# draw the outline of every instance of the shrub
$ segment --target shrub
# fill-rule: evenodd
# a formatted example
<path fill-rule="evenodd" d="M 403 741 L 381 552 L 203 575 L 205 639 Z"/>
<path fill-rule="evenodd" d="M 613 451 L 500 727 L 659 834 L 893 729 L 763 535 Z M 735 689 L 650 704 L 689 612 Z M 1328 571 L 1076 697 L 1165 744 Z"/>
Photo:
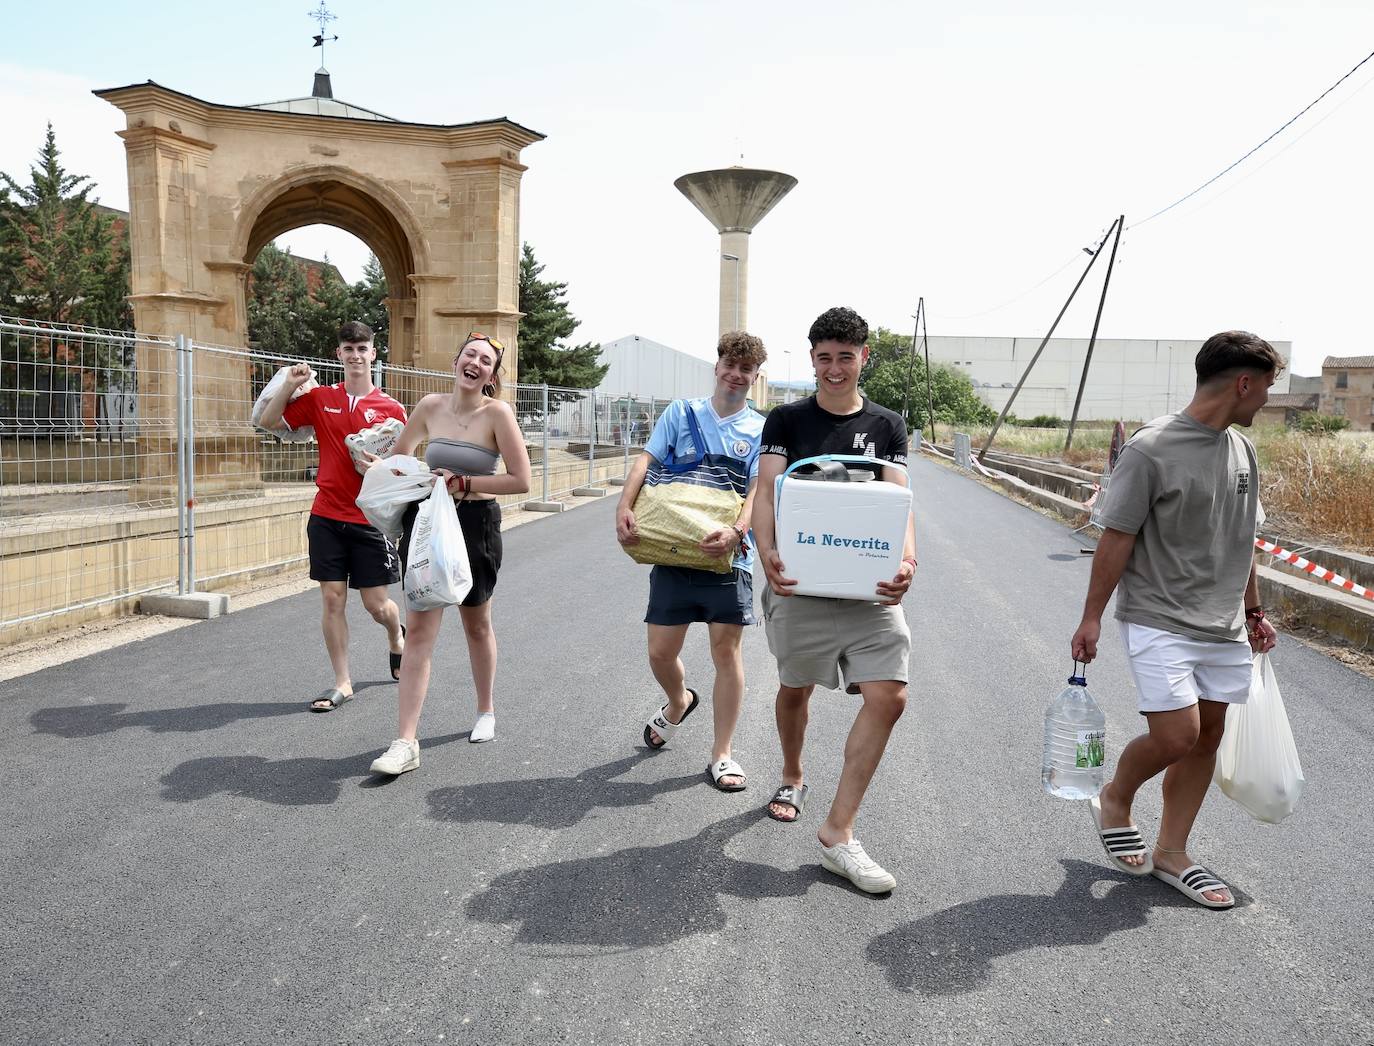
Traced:
<path fill-rule="evenodd" d="M 1308 411 L 1300 414 L 1297 420 L 1297 428 L 1304 432 L 1322 435 L 1335 433 L 1349 428 L 1350 422 L 1348 418 Z"/>

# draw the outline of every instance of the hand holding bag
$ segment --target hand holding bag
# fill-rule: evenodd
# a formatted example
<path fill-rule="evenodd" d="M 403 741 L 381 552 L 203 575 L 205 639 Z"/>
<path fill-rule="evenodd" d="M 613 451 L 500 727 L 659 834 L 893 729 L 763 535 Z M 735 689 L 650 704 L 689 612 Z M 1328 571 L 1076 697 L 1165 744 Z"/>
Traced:
<path fill-rule="evenodd" d="M 744 503 L 732 480 L 730 459 L 706 454 L 704 438 L 690 405 L 684 413 L 696 455 L 691 460 L 679 461 L 671 448 L 664 463 L 651 462 L 633 508 L 640 541 L 622 547 L 637 563 L 695 568 L 717 573 L 728 573 L 732 570 L 733 552 L 718 558 L 708 556 L 699 549 L 699 543 L 714 531 L 733 526 Z"/>
<path fill-rule="evenodd" d="M 1217 752 L 1214 779 L 1224 793 L 1261 821 L 1279 823 L 1296 809 L 1305 780 L 1284 705 L 1268 654 L 1255 657 L 1250 695 L 1246 704 L 1232 704 L 1227 710 L 1224 736 Z"/>
<path fill-rule="evenodd" d="M 360 491 L 355 503 L 371 524 L 394 544 L 400 541 L 402 534 L 402 519 L 409 504 L 423 499 L 431 495 L 434 479 L 430 469 L 423 461 L 408 455 L 399 455 L 374 462 L 364 474 Z"/>
<path fill-rule="evenodd" d="M 269 402 L 282 387 L 291 368 L 287 366 L 279 369 L 268 382 L 263 391 L 254 403 L 250 416 L 250 423 L 260 431 L 270 434 L 285 442 L 309 442 L 315 438 L 313 426 L 302 426 L 293 430 L 284 423 L 276 428 L 266 428 L 259 424 Z M 312 367 L 309 379 L 292 394 L 288 403 L 297 399 L 318 386 L 317 376 Z"/>
<path fill-rule="evenodd" d="M 455 505 L 443 482 L 435 481 L 429 498 L 420 506 L 412 533 L 403 585 L 408 610 L 431 610 L 461 603 L 472 588 L 471 568 Z"/>

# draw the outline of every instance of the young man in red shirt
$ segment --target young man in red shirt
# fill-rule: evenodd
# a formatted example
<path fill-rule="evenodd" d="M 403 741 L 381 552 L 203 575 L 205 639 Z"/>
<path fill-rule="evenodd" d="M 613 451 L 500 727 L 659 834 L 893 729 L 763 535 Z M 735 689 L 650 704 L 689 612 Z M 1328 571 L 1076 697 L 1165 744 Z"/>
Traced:
<path fill-rule="evenodd" d="M 393 679 L 397 674 L 404 641 L 399 609 L 389 595 L 388 586 L 399 580 L 399 560 L 394 548 L 354 504 L 361 487 L 361 475 L 347 448 L 344 438 L 387 418 L 407 419 L 401 404 L 372 385 L 372 367 L 376 358 L 372 329 L 358 321 L 348 321 L 341 326 L 336 354 L 343 368 L 344 380 L 336 385 L 317 387 L 292 401 L 291 396 L 311 377 L 308 364 L 292 365 L 282 388 L 267 405 L 259 423 L 263 428 L 313 426 L 319 448 L 318 489 L 307 528 L 311 578 L 319 582 L 323 604 L 322 630 L 335 675 L 334 686 L 309 703 L 310 711 L 328 712 L 348 701 L 353 693 L 348 660 L 349 633 L 345 609 L 349 587 L 359 590 L 365 608 L 387 631 Z"/>

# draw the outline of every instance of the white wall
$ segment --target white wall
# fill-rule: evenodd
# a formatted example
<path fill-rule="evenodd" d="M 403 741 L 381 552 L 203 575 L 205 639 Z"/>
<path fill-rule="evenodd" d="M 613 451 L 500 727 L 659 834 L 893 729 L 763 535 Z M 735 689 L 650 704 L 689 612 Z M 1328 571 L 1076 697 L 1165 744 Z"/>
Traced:
<path fill-rule="evenodd" d="M 1145 420 L 1182 409 L 1189 402 L 1196 384 L 1193 362 L 1203 340 L 1098 339 L 1079 414 L 1082 419 Z M 981 398 L 1000 411 L 1040 343 L 1040 338 L 930 337 L 931 362 L 949 364 L 968 374 Z M 1089 339 L 1051 339 L 1011 409 L 1021 419 L 1043 414 L 1070 417 Z M 1288 392 L 1289 371 L 1285 370 L 1272 387 L 1273 393 Z M 1285 360 L 1291 359 L 1291 342 L 1271 342 Z"/>
<path fill-rule="evenodd" d="M 631 395 L 641 399 L 655 398 L 662 399 L 709 396 L 713 393 L 715 385 L 713 364 L 638 335 L 630 335 L 602 344 L 601 362 L 611 365 L 596 391 L 616 396 Z"/>

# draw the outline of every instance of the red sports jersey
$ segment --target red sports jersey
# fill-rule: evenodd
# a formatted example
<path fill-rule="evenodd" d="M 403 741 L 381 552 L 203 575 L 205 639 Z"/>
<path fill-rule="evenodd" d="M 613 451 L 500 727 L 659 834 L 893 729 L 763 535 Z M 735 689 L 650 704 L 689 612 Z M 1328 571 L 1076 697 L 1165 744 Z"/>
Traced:
<path fill-rule="evenodd" d="M 316 482 L 318 490 L 311 513 L 330 519 L 367 525 L 367 517 L 355 506 L 362 478 L 355 468 L 345 442 L 345 437 L 390 417 L 406 422 L 406 412 L 399 402 L 377 388 L 359 399 L 350 411 L 349 398 L 343 383 L 315 388 L 287 405 L 282 418 L 292 429 L 308 424 L 314 427 L 319 448 L 319 466 Z"/>

